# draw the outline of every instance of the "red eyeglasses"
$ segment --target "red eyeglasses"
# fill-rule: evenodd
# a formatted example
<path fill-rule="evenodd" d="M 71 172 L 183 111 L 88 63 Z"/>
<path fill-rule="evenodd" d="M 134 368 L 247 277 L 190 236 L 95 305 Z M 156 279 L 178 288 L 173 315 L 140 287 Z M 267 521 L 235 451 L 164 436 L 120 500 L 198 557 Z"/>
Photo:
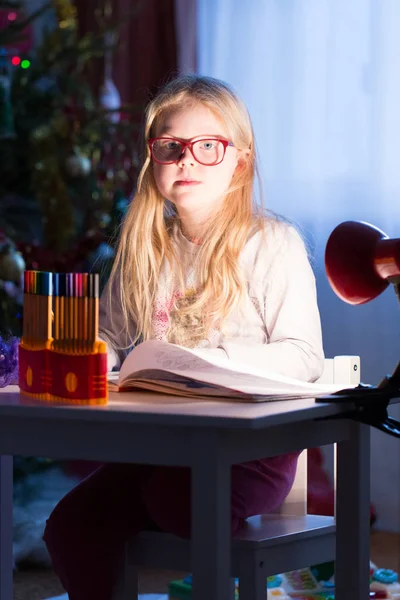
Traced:
<path fill-rule="evenodd" d="M 152 157 L 156 163 L 165 165 L 175 163 L 180 159 L 186 148 L 189 148 L 195 160 L 203 165 L 212 166 L 219 164 L 224 160 L 227 146 L 233 146 L 233 143 L 226 140 L 215 138 L 205 138 L 187 142 L 176 138 L 160 137 L 148 139 L 148 143 Z"/>

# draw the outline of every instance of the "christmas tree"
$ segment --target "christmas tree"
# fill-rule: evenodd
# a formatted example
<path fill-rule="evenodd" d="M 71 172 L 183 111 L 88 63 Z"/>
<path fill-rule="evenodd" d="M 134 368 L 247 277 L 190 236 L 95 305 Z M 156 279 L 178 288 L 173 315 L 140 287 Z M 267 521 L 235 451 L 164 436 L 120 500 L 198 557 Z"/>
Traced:
<path fill-rule="evenodd" d="M 110 5 L 99 2 L 97 31 L 79 35 L 76 8 L 70 0 L 52 0 L 35 14 L 25 18 L 19 3 L 0 1 L 0 15 L 6 16 L 4 28 L 0 27 L 0 228 L 3 238 L 0 243 L 0 335 L 6 330 L 19 334 L 13 318 L 21 313 L 18 274 L 24 267 L 42 270 L 61 271 L 85 270 L 104 266 L 99 257 L 112 260 L 113 250 L 108 242 L 123 215 L 136 173 L 138 161 L 136 114 L 141 107 L 123 107 L 111 77 L 111 56 L 118 40 L 118 24 L 112 21 Z M 29 49 L 19 45 L 29 34 L 29 25 L 46 9 L 54 15 L 54 26 L 45 31 L 38 47 Z M 94 95 L 88 76 L 92 62 L 100 57 L 105 63 L 104 87 L 98 98 Z M 13 286 L 17 288 L 10 295 L 9 276 L 10 264 L 13 271 Z"/>
<path fill-rule="evenodd" d="M 97 30 L 79 35 L 76 8 L 70 0 L 52 0 L 33 14 L 24 17 L 20 2 L 0 1 L 0 386 L 7 385 L 16 368 L 16 345 L 10 334 L 20 337 L 23 312 L 23 295 L 22 276 L 25 268 L 56 271 L 99 270 L 105 280 L 113 259 L 113 247 L 110 240 L 124 213 L 136 174 L 138 161 L 136 116 L 141 107 L 123 107 L 111 76 L 111 57 L 118 40 L 118 23 L 112 22 L 109 2 L 104 5 L 99 1 Z M 28 476 L 54 468 L 59 464 L 44 458 L 14 457 L 15 504 L 22 507 L 36 492 Z M 97 59 L 104 60 L 104 84 L 99 98 L 93 93 L 88 76 L 92 62 Z M 32 22 L 47 10 L 55 25 L 44 31 L 40 45 L 32 47 Z M 35 525 L 24 517 L 27 532 Z"/>

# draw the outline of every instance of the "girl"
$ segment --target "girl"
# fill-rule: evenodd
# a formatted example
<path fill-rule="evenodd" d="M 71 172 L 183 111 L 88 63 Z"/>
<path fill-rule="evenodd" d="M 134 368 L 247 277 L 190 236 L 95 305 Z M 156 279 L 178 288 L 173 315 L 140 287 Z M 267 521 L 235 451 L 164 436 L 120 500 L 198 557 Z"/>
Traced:
<path fill-rule="evenodd" d="M 148 339 L 157 339 L 197 348 L 205 355 L 214 353 L 308 381 L 317 380 L 322 370 L 323 352 L 314 278 L 302 240 L 293 228 L 271 216 L 265 217 L 253 202 L 253 182 L 256 169 L 255 143 L 251 123 L 246 108 L 227 85 L 209 77 L 185 76 L 169 83 L 150 104 L 146 113 L 145 137 L 146 152 L 135 195 L 122 228 L 118 251 L 110 280 L 101 300 L 100 319 L 101 336 L 108 344 L 109 369 L 118 366 L 132 345 Z M 131 465 L 103 465 L 61 501 L 48 520 L 44 537 L 56 572 L 72 600 L 110 600 L 125 541 L 143 529 L 156 528 L 183 536 L 190 536 L 190 473 L 188 469 Z M 232 470 L 231 514 L 232 532 L 236 531 L 249 516 L 269 512 L 283 502 L 293 483 L 298 452 L 234 466 Z"/>

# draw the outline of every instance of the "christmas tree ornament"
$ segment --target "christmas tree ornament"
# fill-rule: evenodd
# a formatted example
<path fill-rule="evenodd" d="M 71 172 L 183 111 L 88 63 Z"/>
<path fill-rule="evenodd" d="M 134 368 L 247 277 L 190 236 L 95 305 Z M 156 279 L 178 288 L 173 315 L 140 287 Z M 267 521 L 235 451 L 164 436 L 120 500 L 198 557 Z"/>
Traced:
<path fill-rule="evenodd" d="M 121 106 L 121 97 L 117 88 L 112 78 L 112 48 L 116 41 L 116 36 L 114 32 L 109 31 L 105 33 L 105 45 L 106 49 L 104 57 L 104 82 L 101 88 L 99 101 L 102 108 L 108 111 L 112 111 L 107 115 L 107 119 L 112 123 L 115 124 L 120 121 L 120 114 L 118 110 Z M 110 18 L 112 11 L 111 2 L 106 5 L 107 17 Z"/>
<path fill-rule="evenodd" d="M 21 319 L 23 299 L 23 274 L 25 267 L 25 262 L 13 243 L 1 230 L 0 232 L 0 336 L 6 332 L 11 332 L 16 335 L 20 335 L 21 331 Z M 12 370 L 0 338 L 0 388 L 10 382 L 8 378 Z"/>
<path fill-rule="evenodd" d="M 94 216 L 96 223 L 97 227 L 101 230 L 105 229 L 110 225 L 111 221 L 111 215 L 108 213 L 99 210 L 95 212 Z"/>
<path fill-rule="evenodd" d="M 12 282 L 16 284 L 20 284 L 25 267 L 25 262 L 20 252 L 19 253 L 12 242 L 6 238 L 3 237 L 2 242 L 0 242 L 0 280 L 8 282 Z"/>
<path fill-rule="evenodd" d="M 90 173 L 91 169 L 91 162 L 89 158 L 80 154 L 75 154 L 66 159 L 65 167 L 67 172 L 70 177 L 74 178 L 85 177 Z"/>
<path fill-rule="evenodd" d="M 39 141 L 45 140 L 50 137 L 52 133 L 51 129 L 49 125 L 40 125 L 32 131 L 31 136 L 34 140 L 38 142 Z"/>
<path fill-rule="evenodd" d="M 112 111 L 107 115 L 107 119 L 112 123 L 118 123 L 120 120 L 120 114 L 117 109 L 121 107 L 121 99 L 120 95 L 116 86 L 111 78 L 106 78 L 101 88 L 99 101 L 102 108 L 108 111 Z"/>
<path fill-rule="evenodd" d="M 53 0 L 53 5 L 55 9 L 59 29 L 63 30 L 67 29 L 71 30 L 75 30 L 77 27 L 77 10 L 75 6 L 71 0 Z"/>
<path fill-rule="evenodd" d="M 4 281 L 0 280 L 0 332 L 9 332 L 15 335 L 20 336 L 22 332 L 23 293 L 22 287 L 13 283 L 10 281 Z M 2 384 L 7 386 L 7 382 Z M 0 387 L 2 387 L 1 381 L 0 383 Z"/>

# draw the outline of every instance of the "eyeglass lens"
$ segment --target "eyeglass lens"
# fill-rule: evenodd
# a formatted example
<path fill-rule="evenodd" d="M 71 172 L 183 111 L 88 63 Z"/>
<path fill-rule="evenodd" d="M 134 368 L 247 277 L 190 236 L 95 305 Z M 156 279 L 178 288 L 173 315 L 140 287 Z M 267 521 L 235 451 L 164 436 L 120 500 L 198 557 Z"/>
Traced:
<path fill-rule="evenodd" d="M 213 164 L 222 161 L 224 154 L 224 145 L 220 140 L 210 139 L 204 139 L 193 142 L 192 147 L 192 152 L 196 160 L 204 164 Z M 181 157 L 183 145 L 180 141 L 169 139 L 159 139 L 154 142 L 152 147 L 154 159 L 162 163 L 176 162 Z"/>

